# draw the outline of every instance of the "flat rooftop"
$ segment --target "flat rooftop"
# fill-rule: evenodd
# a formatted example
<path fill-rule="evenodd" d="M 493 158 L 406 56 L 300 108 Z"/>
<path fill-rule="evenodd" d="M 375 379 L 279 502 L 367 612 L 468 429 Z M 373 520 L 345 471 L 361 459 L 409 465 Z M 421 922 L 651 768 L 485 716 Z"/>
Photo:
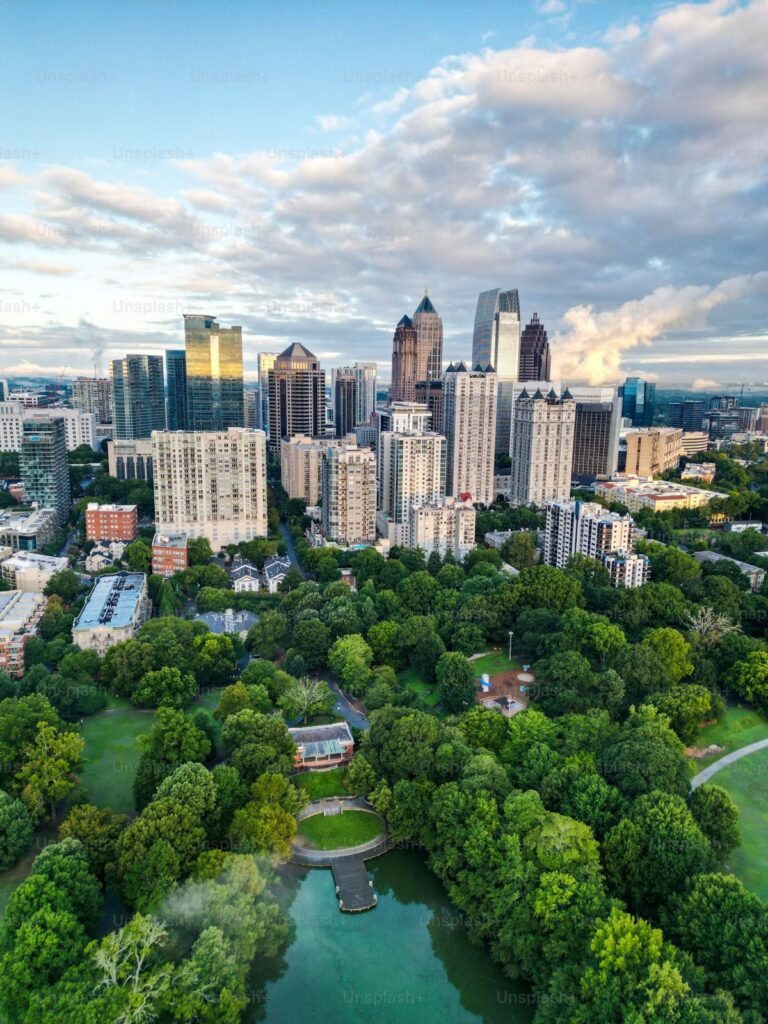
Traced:
<path fill-rule="evenodd" d="M 42 593 L 34 592 L 23 592 L 11 591 L 0 592 L 0 638 L 7 639 L 16 634 L 24 631 L 26 625 L 40 607 L 46 600 Z"/>
<path fill-rule="evenodd" d="M 100 511 L 110 513 L 130 513 L 137 510 L 137 505 L 133 504 L 101 504 L 94 502 L 90 502 L 87 507 L 87 511 Z"/>
<path fill-rule="evenodd" d="M 187 534 L 182 532 L 174 533 L 162 533 L 156 532 L 153 538 L 151 547 L 156 548 L 168 547 L 173 548 L 187 548 Z"/>
<path fill-rule="evenodd" d="M 119 628 L 128 626 L 131 622 L 145 582 L 145 575 L 138 573 L 121 573 L 103 576 L 96 581 L 80 614 L 74 624 L 73 629 L 93 629 L 101 627 Z"/>

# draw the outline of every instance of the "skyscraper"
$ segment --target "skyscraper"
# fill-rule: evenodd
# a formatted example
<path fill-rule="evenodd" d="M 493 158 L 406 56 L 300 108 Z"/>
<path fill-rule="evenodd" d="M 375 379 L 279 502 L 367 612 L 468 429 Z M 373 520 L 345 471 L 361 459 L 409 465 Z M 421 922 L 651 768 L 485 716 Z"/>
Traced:
<path fill-rule="evenodd" d="M 360 424 L 368 422 L 375 408 L 376 400 L 376 387 L 377 363 L 355 362 L 353 369 L 357 379 L 357 407 L 355 424 Z"/>
<path fill-rule="evenodd" d="M 621 399 L 616 388 L 592 386 L 575 386 L 569 390 L 576 403 L 572 476 L 582 482 L 592 482 L 599 477 L 610 477 L 617 471 L 619 442 L 621 425 Z"/>
<path fill-rule="evenodd" d="M 244 418 L 243 383 L 242 328 L 237 326 L 226 328 L 220 326 L 215 318 L 205 315 L 184 315 L 186 363 L 187 409 L 187 429 L 198 431 L 221 431 L 233 426 L 242 426 Z"/>
<path fill-rule="evenodd" d="M 214 550 L 267 535 L 266 439 L 263 431 L 230 428 L 219 432 L 185 432 L 157 431 L 152 439 L 154 472 L 155 516 L 157 533 L 186 533 L 189 538 L 207 537 Z"/>
<path fill-rule="evenodd" d="M 165 430 L 166 420 L 162 356 L 130 354 L 121 359 L 113 360 L 111 366 L 114 405 L 113 436 L 117 439 L 149 438 L 153 430 Z"/>
<path fill-rule="evenodd" d="M 512 384 L 518 379 L 520 356 L 520 320 L 519 297 L 517 289 L 502 290 L 497 288 L 479 294 L 476 311 L 473 336 L 472 365 L 495 369 L 498 378 L 497 418 L 495 451 L 506 455 L 509 451 L 512 391 Z"/>
<path fill-rule="evenodd" d="M 269 370 L 274 367 L 278 354 L 274 352 L 259 352 L 257 358 L 258 374 L 261 408 L 261 420 L 260 425 L 267 435 L 269 441 L 269 385 L 268 376 Z"/>
<path fill-rule="evenodd" d="M 470 372 L 462 362 L 448 367 L 444 377 L 442 419 L 442 432 L 446 439 L 446 494 L 455 498 L 468 494 L 473 502 L 487 504 L 493 502 L 494 466 L 494 444 L 498 383 L 496 373 L 478 368 Z"/>
<path fill-rule="evenodd" d="M 358 401 L 358 377 L 353 368 L 344 367 L 337 370 L 334 375 L 334 417 L 335 433 L 337 437 L 342 437 L 353 431 L 357 421 Z"/>
<path fill-rule="evenodd" d="M 250 429 L 262 429 L 261 412 L 261 398 L 259 386 L 251 386 L 244 392 L 244 425 Z"/>
<path fill-rule="evenodd" d="M 277 357 L 273 368 L 268 371 L 269 403 L 269 450 L 275 455 L 279 454 L 280 439 L 300 434 L 316 437 L 325 433 L 325 373 L 313 353 L 297 342 L 290 345 Z"/>
<path fill-rule="evenodd" d="M 395 331 L 393 341 L 390 398 L 391 402 L 415 401 L 415 383 L 420 379 L 418 375 L 418 339 L 416 330 L 412 321 L 408 316 L 404 315 L 399 322 Z"/>
<path fill-rule="evenodd" d="M 415 389 L 415 395 L 416 401 L 426 406 L 431 414 L 430 422 L 435 429 L 440 429 L 442 421 L 443 397 L 444 393 L 443 378 L 434 380 L 426 380 L 417 382 Z"/>
<path fill-rule="evenodd" d="M 627 377 L 621 390 L 623 403 L 622 408 L 622 416 L 631 420 L 632 426 L 639 427 L 651 427 L 654 419 L 656 384 L 637 377 Z"/>
<path fill-rule="evenodd" d="M 70 487 L 65 425 L 62 418 L 52 418 L 45 421 L 26 421 L 23 425 L 20 454 L 20 472 L 23 484 L 25 499 L 29 502 L 35 502 L 41 507 L 57 509 L 60 526 L 66 522 L 70 506 Z"/>
<path fill-rule="evenodd" d="M 521 337 L 518 380 L 523 381 L 545 381 L 550 379 L 551 356 L 547 333 L 536 312 L 524 329 Z"/>
<path fill-rule="evenodd" d="M 73 383 L 73 403 L 76 408 L 84 412 L 95 414 L 97 423 L 102 424 L 113 423 L 113 407 L 112 382 L 109 378 L 87 377 L 77 377 Z"/>
<path fill-rule="evenodd" d="M 187 430 L 187 393 L 186 354 L 185 350 L 166 350 L 165 357 L 166 381 L 166 407 L 167 429 L 172 430 Z"/>
<path fill-rule="evenodd" d="M 374 543 L 376 534 L 376 460 L 373 451 L 367 448 L 358 448 L 354 443 L 327 448 L 323 454 L 322 475 L 322 530 L 329 540 L 345 547 L 360 544 Z"/>
<path fill-rule="evenodd" d="M 442 500 L 445 496 L 445 464 L 446 440 L 443 435 L 430 431 L 417 431 L 400 433 L 388 431 L 382 433 L 380 439 L 380 500 L 383 518 L 386 522 L 386 534 L 392 544 L 407 544 L 411 508 L 415 504 L 431 503 Z"/>
<path fill-rule="evenodd" d="M 697 432 L 703 430 L 703 422 L 707 409 L 707 402 L 703 400 L 684 400 L 679 402 L 673 402 L 669 403 L 667 422 L 669 426 L 682 428 L 685 432 Z"/>
<path fill-rule="evenodd" d="M 428 295 L 426 289 L 424 295 L 411 320 L 417 336 L 417 367 L 416 380 L 432 380 L 440 377 L 442 373 L 443 323 Z"/>
<path fill-rule="evenodd" d="M 511 457 L 510 501 L 514 504 L 531 504 L 540 505 L 547 501 L 568 499 L 570 491 L 576 403 L 567 389 L 559 397 L 553 388 L 545 396 L 538 387 L 532 397 L 525 389 L 514 403 Z"/>

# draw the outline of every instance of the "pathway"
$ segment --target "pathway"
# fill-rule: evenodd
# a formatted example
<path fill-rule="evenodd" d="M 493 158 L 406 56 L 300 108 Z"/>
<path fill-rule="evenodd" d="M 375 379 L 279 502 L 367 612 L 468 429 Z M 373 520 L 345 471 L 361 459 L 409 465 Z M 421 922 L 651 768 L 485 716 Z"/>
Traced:
<path fill-rule="evenodd" d="M 279 529 L 286 546 L 288 556 L 291 562 L 305 580 L 308 578 L 307 573 L 305 573 L 300 563 L 291 534 L 286 524 L 281 521 L 279 524 Z"/>
<path fill-rule="evenodd" d="M 726 755 L 716 761 L 705 768 L 692 779 L 691 784 L 692 789 L 695 789 L 707 782 L 718 772 L 722 769 L 744 757 L 768 747 L 768 738 L 766 738 L 741 748 Z"/>
<path fill-rule="evenodd" d="M 367 716 L 358 708 L 354 706 L 341 690 L 336 681 L 330 674 L 327 673 L 321 676 L 326 680 L 336 699 L 334 707 L 335 713 L 342 716 L 350 726 L 363 730 L 368 728 L 369 724 Z"/>

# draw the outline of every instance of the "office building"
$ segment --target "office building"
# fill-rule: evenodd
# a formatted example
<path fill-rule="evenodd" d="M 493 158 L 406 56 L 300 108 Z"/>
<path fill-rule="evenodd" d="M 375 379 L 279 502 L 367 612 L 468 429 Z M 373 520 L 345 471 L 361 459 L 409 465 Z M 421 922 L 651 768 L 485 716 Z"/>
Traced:
<path fill-rule="evenodd" d="M 113 430 L 115 439 L 148 439 L 154 430 L 166 429 L 165 402 L 162 356 L 131 354 L 111 362 L 114 408 Z"/>
<path fill-rule="evenodd" d="M 144 574 L 121 571 L 115 574 L 105 575 L 97 578 L 80 613 L 73 624 L 72 632 L 73 644 L 84 650 L 95 650 L 101 657 L 116 643 L 132 639 L 149 616 L 151 607 L 147 592 L 147 579 Z"/>
<path fill-rule="evenodd" d="M 101 504 L 90 502 L 85 509 L 86 539 L 94 541 L 113 541 L 132 542 L 138 537 L 138 513 L 136 504 Z"/>
<path fill-rule="evenodd" d="M 244 418 L 243 385 L 242 327 L 222 327 L 214 317 L 203 315 L 184 315 L 184 324 L 186 363 L 186 429 L 193 431 L 225 431 L 232 427 L 242 427 Z"/>
<path fill-rule="evenodd" d="M 720 395 L 710 399 L 708 411 L 704 414 L 704 421 L 702 425 L 708 432 L 711 441 L 728 439 L 740 429 L 740 412 L 738 404 L 739 400 L 736 396 Z"/>
<path fill-rule="evenodd" d="M 444 391 L 442 378 L 428 381 L 418 381 L 415 386 L 415 402 L 426 406 L 431 414 L 431 424 L 438 430 L 442 421 L 443 397 Z"/>
<path fill-rule="evenodd" d="M 187 390 L 186 351 L 182 349 L 174 349 L 165 351 L 166 399 L 166 416 L 167 430 L 187 430 Z"/>
<path fill-rule="evenodd" d="M 398 323 L 394 333 L 392 355 L 390 397 L 390 402 L 412 402 L 416 400 L 415 388 L 419 371 L 418 340 L 416 329 L 408 316 L 404 315 Z"/>
<path fill-rule="evenodd" d="M 498 376 L 497 421 L 495 436 L 495 449 L 497 453 L 509 454 L 511 403 L 514 383 L 519 376 L 521 331 L 518 289 L 502 290 L 497 288 L 481 293 L 477 302 L 473 334 L 472 365 L 493 369 Z"/>
<path fill-rule="evenodd" d="M 358 403 L 358 377 L 353 368 L 344 367 L 335 371 L 333 384 L 334 400 L 334 421 L 335 433 L 337 437 L 343 437 L 354 430 L 357 421 Z"/>
<path fill-rule="evenodd" d="M 300 343 L 292 343 L 276 358 L 274 367 L 268 370 L 269 408 L 269 443 L 271 452 L 275 455 L 279 454 L 280 439 L 299 435 L 319 436 L 325 433 L 325 374 L 317 358 Z"/>
<path fill-rule="evenodd" d="M 0 402 L 4 402 L 8 400 L 8 397 L 10 393 L 10 389 L 8 381 L 6 378 L 0 378 Z"/>
<path fill-rule="evenodd" d="M 568 560 L 572 555 L 579 554 L 598 559 L 605 553 L 619 551 L 632 551 L 634 544 L 635 528 L 631 516 L 609 511 L 599 504 L 576 501 L 556 501 L 546 503 L 546 516 L 542 547 L 542 562 L 561 569 L 566 567 Z"/>
<path fill-rule="evenodd" d="M 407 544 L 411 507 L 415 504 L 427 504 L 441 501 L 445 496 L 446 440 L 444 436 L 432 431 L 416 431 L 405 433 L 386 431 L 380 434 L 379 498 L 381 511 L 378 524 L 379 533 L 388 538 L 391 544 Z"/>
<path fill-rule="evenodd" d="M 655 480 L 651 478 L 631 477 L 616 477 L 610 481 L 598 481 L 595 485 L 595 493 L 605 501 L 625 505 L 630 512 L 636 512 L 645 507 L 655 512 L 678 508 L 689 509 L 700 508 L 716 498 L 721 499 L 727 498 L 726 494 L 710 490 L 706 490 L 674 482 Z"/>
<path fill-rule="evenodd" d="M 758 407 L 739 406 L 738 411 L 738 430 L 748 432 L 756 431 L 758 418 L 760 411 Z"/>
<path fill-rule="evenodd" d="M 681 440 L 681 455 L 690 456 L 709 450 L 709 434 L 704 431 L 693 431 L 689 432 L 683 432 Z"/>
<path fill-rule="evenodd" d="M 257 356 L 258 381 L 261 409 L 261 419 L 258 427 L 266 432 L 269 441 L 269 371 L 274 368 L 278 353 L 274 352 L 259 352 Z"/>
<path fill-rule="evenodd" d="M 630 420 L 632 427 L 649 427 L 653 425 L 655 409 L 656 384 L 638 377 L 627 377 L 620 391 L 622 398 L 622 418 Z"/>
<path fill-rule="evenodd" d="M 344 547 L 374 543 L 376 536 L 376 462 L 374 452 L 367 448 L 358 448 L 354 443 L 326 449 L 323 455 L 322 476 L 322 501 L 321 520 L 323 533 L 327 539 Z"/>
<path fill-rule="evenodd" d="M 703 420 L 707 410 L 707 403 L 703 400 L 683 400 L 678 402 L 670 402 L 668 409 L 667 424 L 672 427 L 680 428 L 687 432 L 700 432 L 703 427 Z"/>
<path fill-rule="evenodd" d="M 244 426 L 250 429 L 263 429 L 261 417 L 262 416 L 260 388 L 257 386 L 250 386 L 244 393 Z"/>
<path fill-rule="evenodd" d="M 25 647 L 30 638 L 36 635 L 47 601 L 41 592 L 24 592 L 14 590 L 0 593 L 0 670 L 15 678 L 23 677 L 25 670 Z"/>
<path fill-rule="evenodd" d="M 26 409 L 20 402 L 0 402 L 0 450 L 20 452 L 24 422 L 48 422 L 54 418 L 62 421 L 64 428 L 66 450 L 71 451 L 84 445 L 96 451 L 98 447 L 96 418 L 94 413 L 60 407 Z"/>
<path fill-rule="evenodd" d="M 188 567 L 188 547 L 186 533 L 164 533 L 156 532 L 153 538 L 151 547 L 152 553 L 152 573 L 168 577 L 176 573 L 185 571 Z"/>
<path fill-rule="evenodd" d="M 426 289 L 424 295 L 412 318 L 412 323 L 416 332 L 417 346 L 417 365 L 416 380 L 432 380 L 440 377 L 442 373 L 443 323 L 428 295 Z"/>
<path fill-rule="evenodd" d="M 113 406 L 112 383 L 111 378 L 89 377 L 77 377 L 73 383 L 73 403 L 76 409 L 86 413 L 91 413 L 95 415 L 97 424 L 111 424 L 113 420 Z"/>
<path fill-rule="evenodd" d="M 64 524 L 68 518 L 70 506 L 70 485 L 64 422 L 61 418 L 53 418 L 44 422 L 30 421 L 24 422 L 20 450 L 20 472 L 24 488 L 25 500 L 40 507 L 56 509 L 60 525 Z"/>
<path fill-rule="evenodd" d="M 472 502 L 488 505 L 494 500 L 494 458 L 498 380 L 495 372 L 477 369 L 469 371 L 463 363 L 450 364 L 444 376 L 442 420 L 442 432 L 446 439 L 446 494 L 453 497 L 468 496 Z"/>
<path fill-rule="evenodd" d="M 59 514 L 56 508 L 40 508 L 30 511 L 6 511 L 0 510 L 0 546 L 10 547 L 12 551 L 34 551 L 41 550 L 53 541 L 59 529 Z"/>
<path fill-rule="evenodd" d="M 421 548 L 427 556 L 434 552 L 443 557 L 450 553 L 457 561 L 461 561 L 468 553 L 476 547 L 475 535 L 476 513 L 471 501 L 458 500 L 452 497 L 446 497 L 442 500 L 413 504 L 410 510 L 406 540 L 407 547 Z"/>
<path fill-rule="evenodd" d="M 355 444 L 355 435 L 345 439 L 333 437 L 311 437 L 303 435 L 297 435 L 290 438 L 282 439 L 280 443 L 280 461 L 281 483 L 289 498 L 304 500 L 310 506 L 319 505 L 322 493 L 322 478 L 323 456 L 328 449 L 341 447 L 345 443 Z"/>
<path fill-rule="evenodd" d="M 626 437 L 627 451 L 625 471 L 627 475 L 646 477 L 658 476 L 671 469 L 677 469 L 681 453 L 682 430 L 669 427 L 659 427 L 627 432 Z"/>
<path fill-rule="evenodd" d="M 533 313 L 530 323 L 525 326 L 521 336 L 518 380 L 522 382 L 529 381 L 546 381 L 550 379 L 551 365 L 551 353 L 547 333 L 537 313 Z"/>
<path fill-rule="evenodd" d="M 51 577 L 67 568 L 69 564 L 68 557 L 50 557 L 36 552 L 18 551 L 1 562 L 0 567 L 3 582 L 11 589 L 26 593 L 31 592 L 43 592 Z"/>
<path fill-rule="evenodd" d="M 559 397 L 553 388 L 545 395 L 539 388 L 530 396 L 525 388 L 515 400 L 513 410 L 511 449 L 510 501 L 514 504 L 531 504 L 540 505 L 548 501 L 563 500 L 569 496 L 573 455 L 576 403 L 567 388 Z"/>
<path fill-rule="evenodd" d="M 266 439 L 263 432 L 231 427 L 227 432 L 181 432 L 159 431 L 153 435 L 155 517 L 158 534 L 186 533 L 189 538 L 207 537 L 215 552 L 227 546 L 267 535 Z"/>
<path fill-rule="evenodd" d="M 109 475 L 121 480 L 136 480 L 151 483 L 153 479 L 152 448 L 152 442 L 150 438 L 131 440 L 115 440 L 107 442 L 108 466 Z"/>
<path fill-rule="evenodd" d="M 377 364 L 368 362 L 356 362 L 352 368 L 357 380 L 357 405 L 355 425 L 367 423 L 375 409 L 376 403 L 376 388 Z"/>
<path fill-rule="evenodd" d="M 606 401 L 576 401 L 576 410 L 572 470 L 572 478 L 581 483 L 590 483 L 600 477 L 607 477 L 616 473 L 621 416 L 620 400 L 616 399 Z"/>

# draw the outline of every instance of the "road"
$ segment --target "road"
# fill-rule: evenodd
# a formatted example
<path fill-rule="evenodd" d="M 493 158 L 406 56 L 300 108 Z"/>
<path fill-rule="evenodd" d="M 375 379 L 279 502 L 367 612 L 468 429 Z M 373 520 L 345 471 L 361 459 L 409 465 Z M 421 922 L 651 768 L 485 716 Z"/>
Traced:
<path fill-rule="evenodd" d="M 691 786 L 693 790 L 707 782 L 717 773 L 722 769 L 744 757 L 767 747 L 768 747 L 768 738 L 755 742 L 726 755 L 705 768 L 692 779 Z"/>
<path fill-rule="evenodd" d="M 293 540 L 287 527 L 284 523 L 280 522 L 279 526 L 280 532 L 286 545 L 288 555 L 293 565 L 297 569 L 304 579 L 308 578 L 307 574 L 303 570 L 298 558 Z"/>
<path fill-rule="evenodd" d="M 337 682 L 329 675 L 327 674 L 321 677 L 326 680 L 336 699 L 334 709 L 335 713 L 341 715 L 347 722 L 352 727 L 364 730 L 369 727 L 368 719 L 362 712 L 353 707 L 341 691 Z"/>
<path fill-rule="evenodd" d="M 58 557 L 63 557 L 67 556 L 69 548 L 75 544 L 77 539 L 78 533 L 77 529 L 74 527 L 68 528 L 67 538 L 62 548 L 58 553 Z"/>

